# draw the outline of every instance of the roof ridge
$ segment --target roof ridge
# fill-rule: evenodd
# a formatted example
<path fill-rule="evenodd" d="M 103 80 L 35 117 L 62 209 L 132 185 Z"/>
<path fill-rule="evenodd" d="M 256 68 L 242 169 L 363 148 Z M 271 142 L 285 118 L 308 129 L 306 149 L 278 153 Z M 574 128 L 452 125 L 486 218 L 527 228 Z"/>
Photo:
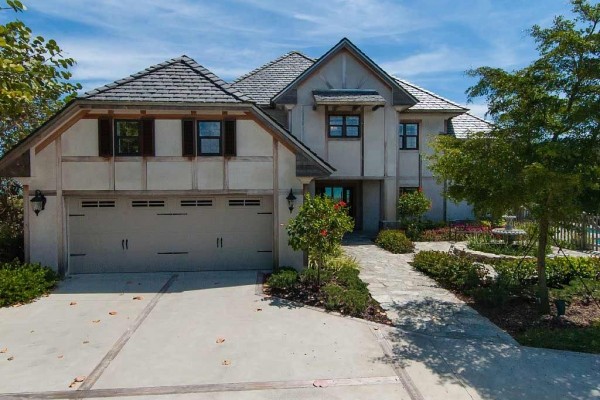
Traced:
<path fill-rule="evenodd" d="M 239 82 L 259 72 L 264 69 L 269 67 L 287 58 L 292 55 L 298 55 L 314 63 L 315 59 L 311 58 L 296 50 L 292 50 L 258 67 L 235 79 L 232 83 L 234 84 Z"/>
<path fill-rule="evenodd" d="M 183 62 L 191 68 L 197 73 L 201 75 L 212 83 L 218 88 L 227 94 L 228 94 L 243 102 L 246 101 L 251 101 L 250 98 L 238 90 L 233 89 L 230 84 L 226 82 L 221 78 L 205 67 L 201 65 L 193 59 L 184 55 L 179 58 Z"/>
<path fill-rule="evenodd" d="M 117 80 L 84 93 L 82 97 L 86 98 L 106 91 L 122 85 L 126 83 L 132 82 L 133 80 L 146 75 L 150 73 L 174 64 L 178 62 L 184 61 L 184 59 L 191 59 L 187 56 L 183 55 L 179 57 L 175 57 L 165 61 L 150 66 L 142 70 Z"/>
<path fill-rule="evenodd" d="M 469 109 L 465 107 L 464 107 L 457 103 L 441 96 L 424 88 L 417 85 L 413 83 L 397 77 L 393 75 L 391 75 L 395 80 L 402 83 L 412 87 L 418 90 L 420 90 L 432 96 L 451 104 L 467 111 L 469 111 Z"/>

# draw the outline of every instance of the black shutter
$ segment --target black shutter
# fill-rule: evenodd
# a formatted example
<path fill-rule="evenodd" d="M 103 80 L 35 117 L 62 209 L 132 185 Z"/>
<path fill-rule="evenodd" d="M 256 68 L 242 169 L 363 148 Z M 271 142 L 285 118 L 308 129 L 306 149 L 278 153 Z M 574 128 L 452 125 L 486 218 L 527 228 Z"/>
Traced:
<path fill-rule="evenodd" d="M 154 133 L 154 119 L 141 119 L 141 140 L 142 156 L 155 156 Z"/>
<path fill-rule="evenodd" d="M 236 120 L 226 120 L 222 123 L 224 123 L 224 156 L 236 156 Z"/>
<path fill-rule="evenodd" d="M 111 157 L 113 154 L 113 143 L 112 124 L 112 120 L 108 118 L 98 118 L 98 138 L 99 152 L 99 156 L 104 157 Z"/>
<path fill-rule="evenodd" d="M 195 148 L 194 144 L 195 140 L 194 133 L 194 128 L 195 120 L 182 120 L 182 155 L 186 157 L 193 157 L 195 154 Z"/>

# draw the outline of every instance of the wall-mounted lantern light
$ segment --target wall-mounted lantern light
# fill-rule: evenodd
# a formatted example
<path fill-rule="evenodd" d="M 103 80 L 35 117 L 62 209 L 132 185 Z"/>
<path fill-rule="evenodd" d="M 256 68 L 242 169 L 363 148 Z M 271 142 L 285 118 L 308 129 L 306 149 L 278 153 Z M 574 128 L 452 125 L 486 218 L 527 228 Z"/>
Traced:
<path fill-rule="evenodd" d="M 291 188 L 290 191 L 286 199 L 288 202 L 288 207 L 290 211 L 290 213 L 293 211 L 296 199 L 295 194 L 294 196 L 293 192 Z"/>
<path fill-rule="evenodd" d="M 35 191 L 35 196 L 31 199 L 31 203 L 33 210 L 37 217 L 40 211 L 44 210 L 46 202 L 46 198 L 39 189 Z"/>

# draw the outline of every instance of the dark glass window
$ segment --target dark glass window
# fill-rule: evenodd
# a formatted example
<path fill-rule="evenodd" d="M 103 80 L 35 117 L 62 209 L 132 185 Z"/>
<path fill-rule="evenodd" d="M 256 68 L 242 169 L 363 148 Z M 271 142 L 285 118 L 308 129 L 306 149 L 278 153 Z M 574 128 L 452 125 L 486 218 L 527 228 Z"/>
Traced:
<path fill-rule="evenodd" d="M 222 136 L 221 121 L 198 121 L 198 155 L 222 155 Z"/>
<path fill-rule="evenodd" d="M 416 123 L 400 123 L 399 126 L 398 136 L 399 149 L 418 149 L 419 135 L 419 125 Z"/>
<path fill-rule="evenodd" d="M 328 123 L 328 133 L 329 137 L 334 138 L 360 138 L 360 116 L 356 115 L 330 115 Z"/>
<path fill-rule="evenodd" d="M 116 120 L 115 123 L 115 151 L 117 156 L 141 156 L 141 146 L 140 142 L 141 138 L 141 124 L 139 120 Z"/>

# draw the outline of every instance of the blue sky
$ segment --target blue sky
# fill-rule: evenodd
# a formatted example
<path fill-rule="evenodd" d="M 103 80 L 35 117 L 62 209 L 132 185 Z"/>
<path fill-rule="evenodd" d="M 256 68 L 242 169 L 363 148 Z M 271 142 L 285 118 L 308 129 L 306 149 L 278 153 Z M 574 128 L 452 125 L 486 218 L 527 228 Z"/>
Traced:
<path fill-rule="evenodd" d="M 319 57 L 343 37 L 347 37 L 390 73 L 415 83 L 459 103 L 466 103 L 465 89 L 476 82 L 463 74 L 466 69 L 485 65 L 513 69 L 523 66 L 536 56 L 535 47 L 526 30 L 534 24 L 548 26 L 556 15 L 570 13 L 568 0 L 378 0 L 330 0 L 302 1 L 280 0 L 221 0 L 217 1 L 177 0 L 23 0 L 29 10 L 19 16 L 36 33 L 56 40 L 68 56 L 75 58 L 79 64 L 73 70 L 74 78 L 88 90 L 123 77 L 170 58 L 186 54 L 228 81 L 291 50 L 297 50 L 313 57 Z M 481 117 L 486 109 L 481 98 L 468 106 Z M 13 17 L 7 12 L 2 12 L 1 18 Z"/>

